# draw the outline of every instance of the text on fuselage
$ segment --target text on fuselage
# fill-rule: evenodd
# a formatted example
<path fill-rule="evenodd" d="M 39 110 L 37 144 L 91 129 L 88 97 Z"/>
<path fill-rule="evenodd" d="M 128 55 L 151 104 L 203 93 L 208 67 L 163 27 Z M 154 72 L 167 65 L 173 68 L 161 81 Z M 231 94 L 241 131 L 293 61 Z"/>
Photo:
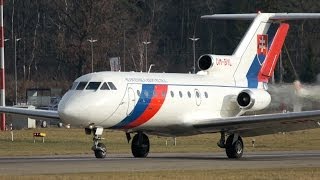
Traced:
<path fill-rule="evenodd" d="M 219 66 L 232 66 L 231 60 L 227 58 L 216 58 L 216 65 Z"/>

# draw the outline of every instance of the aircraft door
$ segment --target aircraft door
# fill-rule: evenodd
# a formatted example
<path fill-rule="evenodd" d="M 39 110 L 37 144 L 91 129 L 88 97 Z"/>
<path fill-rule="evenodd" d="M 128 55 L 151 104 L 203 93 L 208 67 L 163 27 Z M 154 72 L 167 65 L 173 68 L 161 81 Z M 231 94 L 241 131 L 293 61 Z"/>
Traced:
<path fill-rule="evenodd" d="M 130 116 L 134 108 L 136 101 L 134 89 L 129 85 L 128 84 L 127 93 L 127 98 L 128 102 L 127 107 L 128 105 L 127 110 L 127 116 Z"/>
<path fill-rule="evenodd" d="M 194 91 L 195 93 L 195 98 L 197 107 L 198 106 L 202 105 L 201 104 L 202 99 L 201 98 L 201 94 L 199 90 L 198 89 L 194 89 L 196 90 Z"/>

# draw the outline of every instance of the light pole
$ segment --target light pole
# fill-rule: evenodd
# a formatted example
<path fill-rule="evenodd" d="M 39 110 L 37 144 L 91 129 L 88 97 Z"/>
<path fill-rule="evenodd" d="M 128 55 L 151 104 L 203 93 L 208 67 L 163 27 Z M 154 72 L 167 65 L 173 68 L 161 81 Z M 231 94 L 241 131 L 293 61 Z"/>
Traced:
<path fill-rule="evenodd" d="M 91 70 L 93 73 L 93 43 L 97 42 L 99 40 L 94 39 L 91 37 L 92 38 L 87 40 L 91 43 L 91 51 L 92 55 L 91 60 Z"/>
<path fill-rule="evenodd" d="M 201 38 L 196 38 L 194 34 L 192 38 L 188 38 L 193 41 L 193 62 L 194 60 L 193 65 L 193 74 L 195 74 L 195 68 L 196 70 L 195 63 L 196 65 L 195 60 L 196 62 L 195 57 L 195 42 Z"/>
<path fill-rule="evenodd" d="M 21 40 L 21 38 L 17 38 L 15 35 L 15 39 L 14 44 L 15 42 L 14 49 L 14 59 L 15 75 L 15 105 L 17 105 L 17 52 L 16 50 L 17 46 L 17 42 Z"/>
<path fill-rule="evenodd" d="M 148 72 L 148 67 L 147 54 L 147 48 L 148 44 L 152 43 L 149 41 L 143 41 L 144 46 L 145 44 L 146 54 L 146 72 Z"/>

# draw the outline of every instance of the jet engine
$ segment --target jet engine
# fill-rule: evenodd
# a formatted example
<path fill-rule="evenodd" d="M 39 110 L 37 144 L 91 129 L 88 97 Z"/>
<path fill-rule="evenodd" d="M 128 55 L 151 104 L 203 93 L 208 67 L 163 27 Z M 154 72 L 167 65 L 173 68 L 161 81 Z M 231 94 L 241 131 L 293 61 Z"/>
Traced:
<path fill-rule="evenodd" d="M 269 105 L 271 101 L 271 97 L 269 93 L 267 91 L 258 89 L 245 89 L 238 94 L 237 99 L 237 103 L 239 107 L 243 110 L 248 111 L 256 111 L 261 110 L 265 108 Z"/>
<path fill-rule="evenodd" d="M 204 54 L 206 55 L 202 55 L 198 60 L 198 66 L 200 70 L 205 71 L 213 67 L 214 63 L 214 60 L 213 55 L 209 54 Z"/>

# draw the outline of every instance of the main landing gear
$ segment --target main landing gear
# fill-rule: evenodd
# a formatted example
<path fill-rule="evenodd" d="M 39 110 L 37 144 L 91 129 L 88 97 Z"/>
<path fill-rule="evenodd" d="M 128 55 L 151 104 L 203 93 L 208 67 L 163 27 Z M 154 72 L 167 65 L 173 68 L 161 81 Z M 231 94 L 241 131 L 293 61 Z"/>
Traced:
<path fill-rule="evenodd" d="M 150 144 L 149 139 L 147 135 L 141 132 L 138 132 L 133 138 L 132 140 L 131 149 L 133 156 L 137 158 L 142 158 L 147 157 L 148 154 L 150 149 Z"/>
<path fill-rule="evenodd" d="M 93 145 L 91 149 L 93 150 L 96 158 L 105 158 L 107 153 L 107 151 L 106 147 L 103 143 L 99 142 L 103 139 L 102 137 L 103 131 L 103 127 L 95 126 L 90 126 L 86 128 L 85 127 L 85 131 L 87 135 L 93 134 Z"/>
<path fill-rule="evenodd" d="M 242 157 L 244 145 L 243 144 L 242 138 L 237 134 L 233 134 L 229 135 L 226 141 L 225 140 L 225 133 L 223 132 L 221 132 L 221 137 L 218 143 L 216 144 L 221 148 L 225 148 L 228 158 L 234 159 L 238 159 Z"/>

